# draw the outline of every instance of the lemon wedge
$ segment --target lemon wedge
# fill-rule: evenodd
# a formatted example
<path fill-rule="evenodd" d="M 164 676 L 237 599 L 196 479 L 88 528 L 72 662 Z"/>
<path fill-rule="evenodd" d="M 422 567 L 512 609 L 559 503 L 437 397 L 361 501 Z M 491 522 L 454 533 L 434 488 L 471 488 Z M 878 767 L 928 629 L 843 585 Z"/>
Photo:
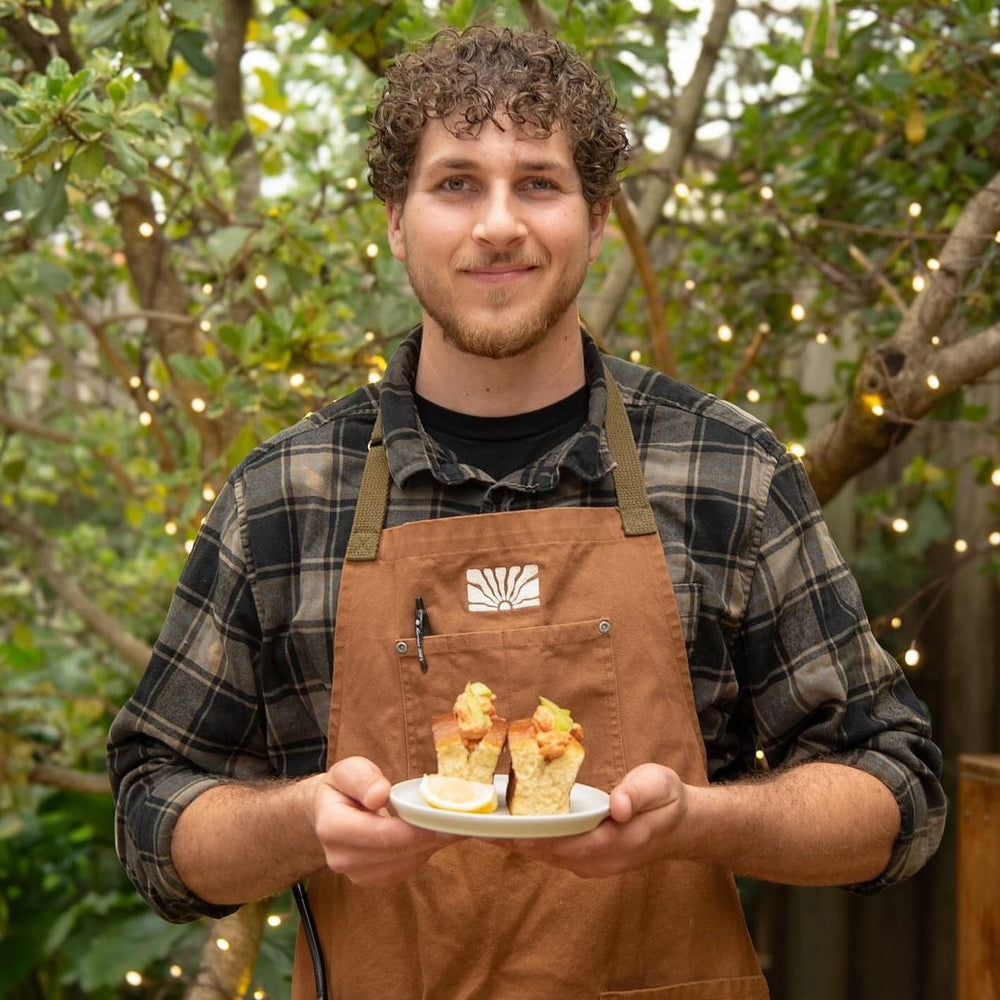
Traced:
<path fill-rule="evenodd" d="M 419 788 L 420 796 L 431 806 L 438 809 L 468 813 L 492 813 L 497 807 L 497 793 L 493 784 L 435 774 L 423 774 Z"/>

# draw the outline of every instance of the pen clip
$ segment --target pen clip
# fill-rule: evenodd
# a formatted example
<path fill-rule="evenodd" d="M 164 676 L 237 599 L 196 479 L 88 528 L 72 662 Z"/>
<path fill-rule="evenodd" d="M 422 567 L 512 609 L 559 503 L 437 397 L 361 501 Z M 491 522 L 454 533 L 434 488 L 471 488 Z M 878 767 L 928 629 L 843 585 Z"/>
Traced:
<path fill-rule="evenodd" d="M 415 601 L 414 618 L 414 629 L 418 661 L 422 672 L 426 673 L 428 668 L 424 647 L 424 636 L 429 633 L 429 620 L 422 597 L 418 596 Z"/>

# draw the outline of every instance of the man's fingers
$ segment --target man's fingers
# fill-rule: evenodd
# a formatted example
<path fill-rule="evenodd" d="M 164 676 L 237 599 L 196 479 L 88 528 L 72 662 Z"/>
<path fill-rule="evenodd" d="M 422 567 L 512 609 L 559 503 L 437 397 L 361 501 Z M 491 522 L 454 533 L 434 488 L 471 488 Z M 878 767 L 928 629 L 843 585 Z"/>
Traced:
<path fill-rule="evenodd" d="M 349 757 L 336 762 L 327 772 L 328 781 L 338 791 L 359 803 L 370 811 L 378 811 L 385 807 L 389 800 L 390 783 L 379 768 L 371 761 L 362 757 Z"/>
<path fill-rule="evenodd" d="M 680 797 L 681 783 L 676 773 L 670 769 L 657 764 L 643 764 L 627 773 L 620 783 L 610 793 L 610 807 L 612 819 L 620 823 L 627 822 L 638 814 L 675 803 Z"/>

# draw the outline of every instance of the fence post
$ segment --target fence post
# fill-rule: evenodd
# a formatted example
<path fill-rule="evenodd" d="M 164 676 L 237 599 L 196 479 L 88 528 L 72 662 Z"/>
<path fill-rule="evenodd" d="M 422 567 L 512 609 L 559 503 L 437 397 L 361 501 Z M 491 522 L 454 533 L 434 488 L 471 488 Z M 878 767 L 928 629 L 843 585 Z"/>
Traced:
<path fill-rule="evenodd" d="M 957 877 L 958 933 L 957 938 L 958 1000 L 1000 1000 L 1000 755 L 959 755 L 958 873 Z"/>

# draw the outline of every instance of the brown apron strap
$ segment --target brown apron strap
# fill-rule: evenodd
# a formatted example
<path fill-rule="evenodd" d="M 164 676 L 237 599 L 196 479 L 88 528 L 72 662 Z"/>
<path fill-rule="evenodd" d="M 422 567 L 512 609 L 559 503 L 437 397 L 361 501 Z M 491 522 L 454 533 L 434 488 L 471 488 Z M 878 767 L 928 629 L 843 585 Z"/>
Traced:
<path fill-rule="evenodd" d="M 345 558 L 350 561 L 372 561 L 376 559 L 381 531 L 384 523 L 390 487 L 390 474 L 382 430 L 381 413 L 378 409 L 369 446 L 350 537 Z"/>
<path fill-rule="evenodd" d="M 605 364 L 605 376 L 607 387 L 607 402 L 605 420 L 605 430 L 609 449 L 614 460 L 613 476 L 617 497 L 617 505 L 621 518 L 624 532 L 626 536 L 652 534 L 657 532 L 655 520 L 646 490 L 636 444 L 625 408 L 616 383 Z"/>
<path fill-rule="evenodd" d="M 614 460 L 613 476 L 617 497 L 617 504 L 626 536 L 654 534 L 657 529 L 645 486 L 635 441 L 621 395 L 609 370 L 604 366 L 607 389 L 605 431 L 609 449 Z M 379 411 L 376 416 L 358 499 L 356 512 L 346 554 L 347 561 L 374 561 L 377 557 L 380 534 L 384 523 L 390 488 L 390 476 Z"/>

